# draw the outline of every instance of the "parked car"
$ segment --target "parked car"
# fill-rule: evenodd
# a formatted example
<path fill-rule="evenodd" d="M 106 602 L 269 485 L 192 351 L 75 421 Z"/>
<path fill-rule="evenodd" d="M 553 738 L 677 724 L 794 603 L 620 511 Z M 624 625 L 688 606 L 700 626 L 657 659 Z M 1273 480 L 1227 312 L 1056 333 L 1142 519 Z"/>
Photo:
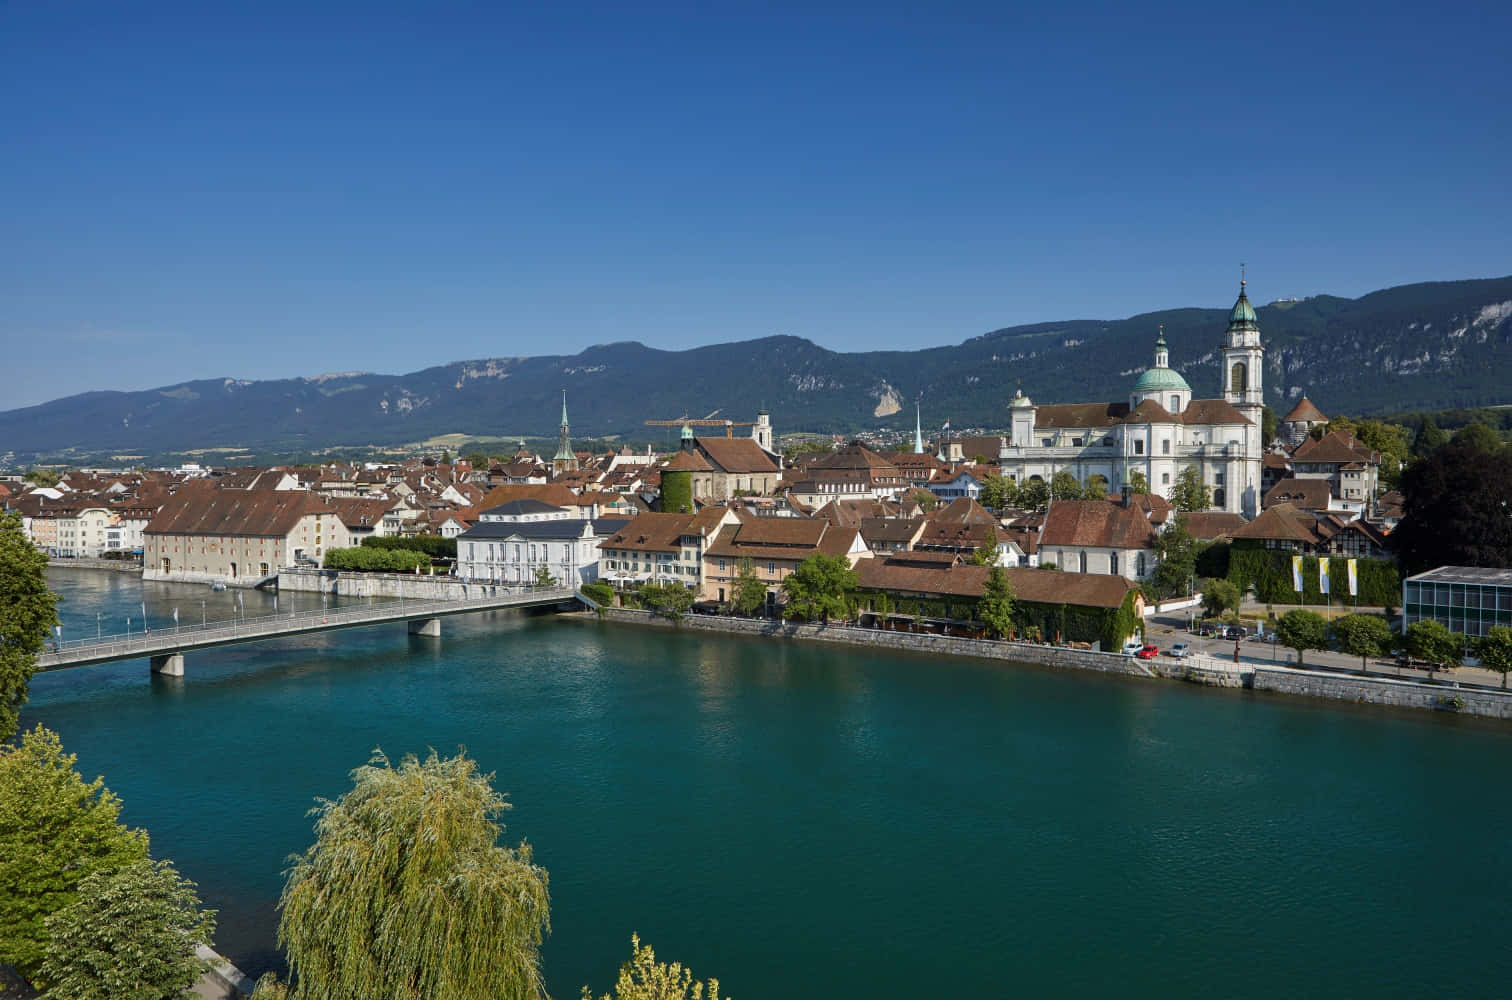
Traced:
<path fill-rule="evenodd" d="M 1246 632 L 1242 626 L 1228 626 L 1223 633 L 1223 638 L 1230 640 L 1241 640 L 1245 638 Z"/>
<path fill-rule="evenodd" d="M 1124 644 L 1122 648 L 1122 654 L 1131 656 L 1137 654 L 1144 648 L 1145 644 L 1140 639 L 1129 639 Z"/>
<path fill-rule="evenodd" d="M 1159 650 L 1157 646 L 1152 644 L 1147 644 L 1136 652 L 1135 656 L 1140 659 L 1149 660 L 1153 659 L 1159 654 Z"/>
<path fill-rule="evenodd" d="M 1203 625 L 1198 628 L 1197 633 L 1200 637 L 1211 637 L 1217 635 L 1219 630 L 1215 626 L 1209 625 Z"/>
<path fill-rule="evenodd" d="M 1168 652 L 1169 655 L 1175 658 L 1184 658 L 1190 653 L 1190 647 L 1188 643 L 1184 642 L 1178 642 L 1173 644 Z"/>

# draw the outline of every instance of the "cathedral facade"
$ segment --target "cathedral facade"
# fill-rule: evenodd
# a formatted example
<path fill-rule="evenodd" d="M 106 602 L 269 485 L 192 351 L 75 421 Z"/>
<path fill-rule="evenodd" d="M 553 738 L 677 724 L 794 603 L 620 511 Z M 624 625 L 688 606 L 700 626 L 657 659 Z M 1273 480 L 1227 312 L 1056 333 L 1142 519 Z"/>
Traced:
<path fill-rule="evenodd" d="M 1241 281 L 1241 290 L 1230 316 L 1221 352 L 1220 398 L 1193 399 L 1193 391 L 1181 374 L 1171 368 L 1163 333 L 1156 341 L 1153 366 L 1137 377 L 1126 402 L 1036 405 L 1020 391 L 1011 402 L 1011 431 L 1000 449 L 999 462 L 1003 474 L 1021 483 L 1039 479 L 1047 483 L 1056 472 L 1068 471 L 1081 483 L 1102 476 L 1111 494 L 1117 494 L 1137 472 L 1143 474 L 1152 491 L 1168 497 L 1182 471 L 1195 466 L 1211 491 L 1213 509 L 1255 517 L 1261 505 L 1263 348 L 1256 316 Z"/>

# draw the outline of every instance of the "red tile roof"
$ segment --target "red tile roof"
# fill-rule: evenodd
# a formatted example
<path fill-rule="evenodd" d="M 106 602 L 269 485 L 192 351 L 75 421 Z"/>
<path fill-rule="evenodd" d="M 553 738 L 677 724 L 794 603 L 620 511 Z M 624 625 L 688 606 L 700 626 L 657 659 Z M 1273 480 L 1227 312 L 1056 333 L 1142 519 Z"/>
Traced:
<path fill-rule="evenodd" d="M 1079 501 L 1052 501 L 1046 515 L 1040 543 L 1042 548 L 1054 546 L 1138 549 L 1152 547 L 1157 535 L 1144 513 L 1138 506 L 1125 507 L 1113 501 L 1083 500 Z"/>

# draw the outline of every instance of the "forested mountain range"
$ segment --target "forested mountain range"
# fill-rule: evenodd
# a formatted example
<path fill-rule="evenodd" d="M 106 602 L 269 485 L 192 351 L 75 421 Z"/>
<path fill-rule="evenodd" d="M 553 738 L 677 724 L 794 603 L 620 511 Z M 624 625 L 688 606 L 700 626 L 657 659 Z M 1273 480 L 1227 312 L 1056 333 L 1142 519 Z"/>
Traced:
<path fill-rule="evenodd" d="M 651 438 L 641 421 L 690 413 L 748 421 L 761 407 L 771 411 L 777 431 L 853 431 L 870 428 L 912 429 L 914 400 L 921 400 L 926 426 L 1005 428 L 1015 387 L 1039 402 L 1119 400 L 1150 361 L 1157 328 L 1163 325 L 1173 367 L 1183 373 L 1199 398 L 1219 393 L 1218 354 L 1229 309 L 1180 308 L 1113 320 L 1071 320 L 1005 328 L 952 345 L 905 351 L 838 353 L 797 337 L 776 337 L 666 352 L 633 341 L 594 346 L 572 356 L 513 357 L 454 362 L 402 375 L 355 373 L 275 380 L 206 379 L 137 392 L 93 392 L 0 413 L 0 454 L 12 462 L 127 453 L 150 456 L 226 447 L 308 452 L 334 447 L 397 446 L 451 433 L 482 437 L 555 435 L 562 389 L 567 388 L 574 436 Z M 1283 415 L 1304 392 L 1327 413 L 1366 414 L 1512 403 L 1512 277 L 1399 286 L 1352 299 L 1330 296 L 1270 303 L 1257 309 L 1266 351 L 1265 385 L 1268 402 Z"/>

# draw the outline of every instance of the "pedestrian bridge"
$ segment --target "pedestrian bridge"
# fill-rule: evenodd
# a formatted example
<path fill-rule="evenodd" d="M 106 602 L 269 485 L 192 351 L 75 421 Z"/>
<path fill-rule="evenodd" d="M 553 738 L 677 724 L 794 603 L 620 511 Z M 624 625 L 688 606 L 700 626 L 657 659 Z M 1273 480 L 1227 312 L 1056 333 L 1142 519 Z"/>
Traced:
<path fill-rule="evenodd" d="M 98 639 L 71 640 L 51 646 L 37 657 L 37 670 L 46 671 L 94 665 L 148 657 L 154 673 L 182 676 L 185 652 L 283 637 L 400 622 L 407 623 L 410 634 L 439 637 L 442 617 L 489 611 L 577 604 L 582 601 L 572 587 L 484 587 L 486 595 L 458 600 L 398 600 L 343 609 L 305 611 L 180 626 L 141 634 L 109 636 Z"/>

